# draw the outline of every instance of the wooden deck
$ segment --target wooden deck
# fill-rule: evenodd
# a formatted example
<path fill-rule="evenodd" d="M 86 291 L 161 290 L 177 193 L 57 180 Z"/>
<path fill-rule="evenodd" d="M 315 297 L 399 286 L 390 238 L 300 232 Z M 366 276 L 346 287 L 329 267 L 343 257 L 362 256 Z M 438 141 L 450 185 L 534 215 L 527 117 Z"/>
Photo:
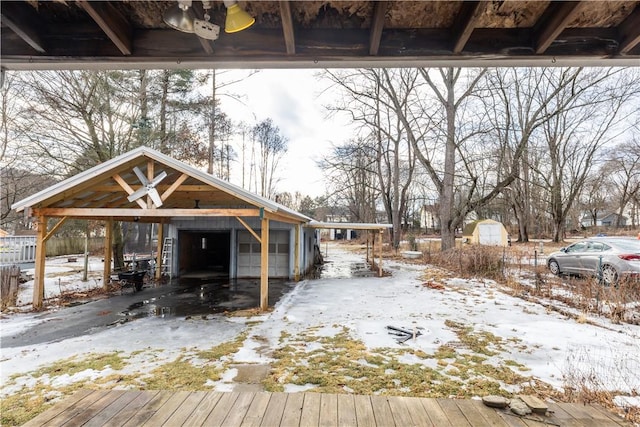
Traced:
<path fill-rule="evenodd" d="M 631 426 L 627 422 L 598 406 L 575 404 L 550 404 L 547 416 L 534 415 L 520 417 L 502 410 L 493 409 L 476 400 L 464 400 L 310 393 L 230 392 L 226 393 L 197 391 L 157 391 L 81 390 L 30 421 L 25 426 L 218 426 L 438 426 L 522 426 Z"/>

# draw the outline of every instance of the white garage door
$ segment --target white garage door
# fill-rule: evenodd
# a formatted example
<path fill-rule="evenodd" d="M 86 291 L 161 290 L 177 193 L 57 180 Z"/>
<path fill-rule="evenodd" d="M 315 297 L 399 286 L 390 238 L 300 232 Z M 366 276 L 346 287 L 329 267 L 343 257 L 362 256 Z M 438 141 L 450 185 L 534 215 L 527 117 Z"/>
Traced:
<path fill-rule="evenodd" d="M 238 252 L 237 277 L 260 277 L 260 260 L 261 246 L 251 234 L 247 231 L 242 230 L 238 232 Z M 269 277 L 289 277 L 289 231 L 285 230 L 271 230 L 269 236 Z"/>

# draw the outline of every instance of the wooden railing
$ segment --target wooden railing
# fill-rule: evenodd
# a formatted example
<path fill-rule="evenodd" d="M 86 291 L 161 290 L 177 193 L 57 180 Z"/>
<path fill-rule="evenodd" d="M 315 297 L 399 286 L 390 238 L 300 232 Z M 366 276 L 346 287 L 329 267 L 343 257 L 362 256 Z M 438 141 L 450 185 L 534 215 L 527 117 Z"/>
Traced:
<path fill-rule="evenodd" d="M 0 237 L 0 266 L 5 265 L 11 265 L 35 262 L 36 244 L 36 236 L 6 236 L 4 237 Z"/>

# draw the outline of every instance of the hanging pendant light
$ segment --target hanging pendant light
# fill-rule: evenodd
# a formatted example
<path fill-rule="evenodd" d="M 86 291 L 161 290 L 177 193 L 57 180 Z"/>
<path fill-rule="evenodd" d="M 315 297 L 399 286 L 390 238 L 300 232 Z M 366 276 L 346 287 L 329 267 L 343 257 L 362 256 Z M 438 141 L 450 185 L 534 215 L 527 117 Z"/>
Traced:
<path fill-rule="evenodd" d="M 227 9 L 225 28 L 225 33 L 233 33 L 241 31 L 249 27 L 255 23 L 255 19 L 240 7 L 235 0 L 224 0 L 224 3 Z"/>
<path fill-rule="evenodd" d="M 192 0 L 178 0 L 178 3 L 166 10 L 162 18 L 166 24 L 175 29 L 187 33 L 194 33 L 194 22 L 196 18 L 195 14 L 191 8 Z"/>

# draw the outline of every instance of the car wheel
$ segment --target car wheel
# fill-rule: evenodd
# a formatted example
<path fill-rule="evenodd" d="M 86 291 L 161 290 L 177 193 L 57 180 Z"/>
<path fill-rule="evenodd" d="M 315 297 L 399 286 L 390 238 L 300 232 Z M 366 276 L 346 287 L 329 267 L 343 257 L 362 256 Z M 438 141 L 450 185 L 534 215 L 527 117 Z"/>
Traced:
<path fill-rule="evenodd" d="M 617 284 L 618 276 L 617 272 L 612 266 L 606 265 L 602 267 L 602 282 L 603 282 L 605 286 L 609 286 Z"/>
<path fill-rule="evenodd" d="M 555 259 L 551 259 L 548 263 L 549 270 L 550 270 L 552 274 L 557 275 L 561 274 L 560 273 L 560 268 L 558 263 Z"/>

